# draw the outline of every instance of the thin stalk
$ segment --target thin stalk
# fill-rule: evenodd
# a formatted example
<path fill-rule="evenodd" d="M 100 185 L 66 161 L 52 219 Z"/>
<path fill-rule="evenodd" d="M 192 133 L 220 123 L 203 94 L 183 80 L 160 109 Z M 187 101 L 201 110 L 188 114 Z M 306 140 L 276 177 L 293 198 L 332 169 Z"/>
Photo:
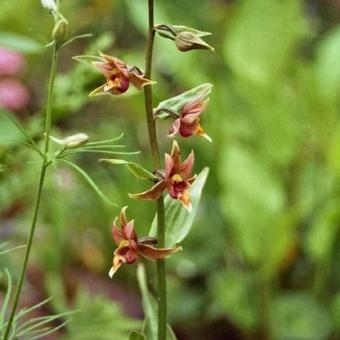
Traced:
<path fill-rule="evenodd" d="M 158 315 L 158 340 L 166 340 L 167 318 L 166 282 L 166 269 L 164 260 L 157 260 L 157 287 Z M 152 155 L 154 170 L 160 169 L 160 158 L 155 121 L 153 115 L 153 106 L 152 87 L 148 85 L 144 87 L 145 106 L 149 139 Z M 148 9 L 149 27 L 145 55 L 145 76 L 151 80 L 153 52 L 153 48 L 155 32 L 154 27 L 154 0 L 148 0 Z M 157 236 L 159 247 L 164 247 L 165 229 L 164 201 L 162 196 L 157 202 Z"/>
<path fill-rule="evenodd" d="M 53 46 L 52 61 L 48 89 L 48 94 L 46 111 L 45 122 L 45 135 L 43 161 L 41 166 L 39 179 L 33 212 L 33 216 L 27 241 L 26 249 L 22 265 L 18 284 L 15 292 L 13 304 L 10 315 L 4 335 L 3 340 L 7 340 L 9 337 L 12 325 L 18 305 L 27 269 L 29 259 L 38 217 L 43 187 L 47 168 L 49 164 L 48 154 L 49 150 L 49 146 L 51 123 L 52 118 L 53 96 L 53 91 L 57 65 L 58 49 L 55 43 Z"/>

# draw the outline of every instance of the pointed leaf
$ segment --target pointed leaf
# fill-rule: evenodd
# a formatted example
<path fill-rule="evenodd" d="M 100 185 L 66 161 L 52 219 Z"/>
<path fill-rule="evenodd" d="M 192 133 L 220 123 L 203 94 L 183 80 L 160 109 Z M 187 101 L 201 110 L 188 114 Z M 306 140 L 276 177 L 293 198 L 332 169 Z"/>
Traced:
<path fill-rule="evenodd" d="M 165 212 L 167 227 L 166 225 L 165 238 L 165 247 L 171 247 L 180 242 L 187 236 L 191 229 L 197 212 L 203 188 L 207 179 L 209 168 L 205 167 L 197 177 L 190 190 L 190 196 L 192 203 L 192 209 L 191 213 L 184 209 L 179 201 L 172 199 L 168 196 L 165 199 Z M 157 233 L 157 215 L 153 221 L 149 235 L 154 237 Z"/>
<path fill-rule="evenodd" d="M 1 32 L 0 35 L 0 46 L 3 47 L 23 53 L 38 53 L 42 51 L 43 47 L 44 46 L 35 40 L 29 37 L 17 34 L 10 32 Z"/>
<path fill-rule="evenodd" d="M 147 339 L 143 333 L 138 331 L 132 331 L 129 336 L 129 340 L 147 340 Z"/>
<path fill-rule="evenodd" d="M 126 165 L 131 173 L 136 177 L 140 179 L 146 180 L 155 181 L 159 180 L 159 178 L 144 168 L 140 165 L 134 162 L 132 162 L 120 159 L 100 159 L 100 162 L 101 161 L 116 165 Z"/>
<path fill-rule="evenodd" d="M 95 61 L 97 61 L 101 62 L 102 60 L 102 58 L 98 56 L 84 55 L 78 55 L 80 56 L 75 56 L 71 58 L 73 59 L 80 62 L 91 63 Z"/>
<path fill-rule="evenodd" d="M 213 85 L 209 83 L 205 83 L 198 86 L 177 96 L 171 98 L 160 102 L 158 106 L 154 109 L 154 113 L 155 117 L 161 118 L 163 119 L 171 116 L 171 111 L 176 113 L 182 109 L 184 105 L 199 98 L 203 100 L 207 98 L 210 93 L 212 89 Z"/>

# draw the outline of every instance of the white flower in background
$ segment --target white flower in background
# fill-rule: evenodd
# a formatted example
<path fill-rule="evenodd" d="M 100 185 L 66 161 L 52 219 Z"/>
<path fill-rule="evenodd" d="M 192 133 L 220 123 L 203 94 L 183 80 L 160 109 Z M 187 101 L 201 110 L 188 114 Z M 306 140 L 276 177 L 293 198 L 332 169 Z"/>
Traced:
<path fill-rule="evenodd" d="M 41 0 L 42 6 L 48 10 L 48 11 L 52 12 L 56 12 L 57 10 L 56 2 L 53 0 Z"/>

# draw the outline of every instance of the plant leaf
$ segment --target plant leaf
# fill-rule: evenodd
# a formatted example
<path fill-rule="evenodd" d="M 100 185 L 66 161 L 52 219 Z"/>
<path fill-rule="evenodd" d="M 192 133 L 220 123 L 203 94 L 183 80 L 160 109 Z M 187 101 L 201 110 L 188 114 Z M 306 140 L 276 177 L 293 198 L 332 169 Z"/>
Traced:
<path fill-rule="evenodd" d="M 116 165 L 126 165 L 131 173 L 136 177 L 140 179 L 154 181 L 160 179 L 137 163 L 119 159 L 100 159 L 99 161 L 105 162 Z"/>
<path fill-rule="evenodd" d="M 78 55 L 80 56 L 75 56 L 71 58 L 73 59 L 80 62 L 91 63 L 97 61 L 102 61 L 102 58 L 98 56 L 84 55 Z"/>
<path fill-rule="evenodd" d="M 116 206 L 115 202 L 114 204 L 110 199 L 109 200 L 106 196 L 99 188 L 88 174 L 81 168 L 75 164 L 65 159 L 60 158 L 59 160 L 65 163 L 71 167 L 79 173 L 88 183 L 94 190 L 98 195 L 100 197 L 108 204 L 114 206 Z"/>
<path fill-rule="evenodd" d="M 151 294 L 148 289 L 145 268 L 143 264 L 139 264 L 137 268 L 137 277 L 140 288 L 142 295 L 142 299 L 145 316 L 145 321 L 143 329 L 143 333 L 147 340 L 157 340 L 157 330 L 158 326 L 157 321 L 157 307 L 156 300 Z M 166 340 L 177 340 L 176 336 L 170 326 L 171 325 L 167 325 L 167 335 Z"/>
<path fill-rule="evenodd" d="M 38 53 L 42 51 L 43 45 L 38 42 L 32 38 L 12 33 L 13 32 L 1 32 L 0 35 L 0 46 L 14 50 L 23 53 Z"/>
<path fill-rule="evenodd" d="M 171 98 L 160 102 L 158 106 L 154 110 L 154 116 L 163 119 L 167 118 L 171 115 L 168 111 L 178 112 L 186 103 L 193 101 L 199 98 L 205 99 L 210 93 L 213 87 L 213 85 L 209 83 L 205 83 L 198 86 L 177 96 Z"/>
<path fill-rule="evenodd" d="M 206 167 L 200 172 L 192 186 L 190 192 L 190 196 L 192 203 L 192 210 L 190 214 L 185 208 L 184 210 L 180 201 L 172 199 L 168 195 L 165 199 L 165 212 L 167 227 L 166 225 L 165 238 L 165 247 L 171 247 L 182 241 L 187 236 L 191 229 L 197 212 L 203 188 L 207 179 L 209 168 Z M 155 238 L 157 227 L 157 215 L 153 221 L 149 235 Z"/>
<path fill-rule="evenodd" d="M 143 333 L 138 331 L 132 331 L 129 336 L 129 340 L 147 340 L 147 339 Z"/>

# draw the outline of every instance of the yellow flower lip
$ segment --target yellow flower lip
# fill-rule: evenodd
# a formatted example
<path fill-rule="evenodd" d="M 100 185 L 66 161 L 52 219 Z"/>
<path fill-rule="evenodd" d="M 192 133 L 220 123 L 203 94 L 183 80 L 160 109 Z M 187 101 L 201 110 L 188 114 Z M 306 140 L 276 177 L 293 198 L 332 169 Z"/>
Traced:
<path fill-rule="evenodd" d="M 183 181 L 183 178 L 178 174 L 176 174 L 172 176 L 172 181 L 179 183 Z"/>

